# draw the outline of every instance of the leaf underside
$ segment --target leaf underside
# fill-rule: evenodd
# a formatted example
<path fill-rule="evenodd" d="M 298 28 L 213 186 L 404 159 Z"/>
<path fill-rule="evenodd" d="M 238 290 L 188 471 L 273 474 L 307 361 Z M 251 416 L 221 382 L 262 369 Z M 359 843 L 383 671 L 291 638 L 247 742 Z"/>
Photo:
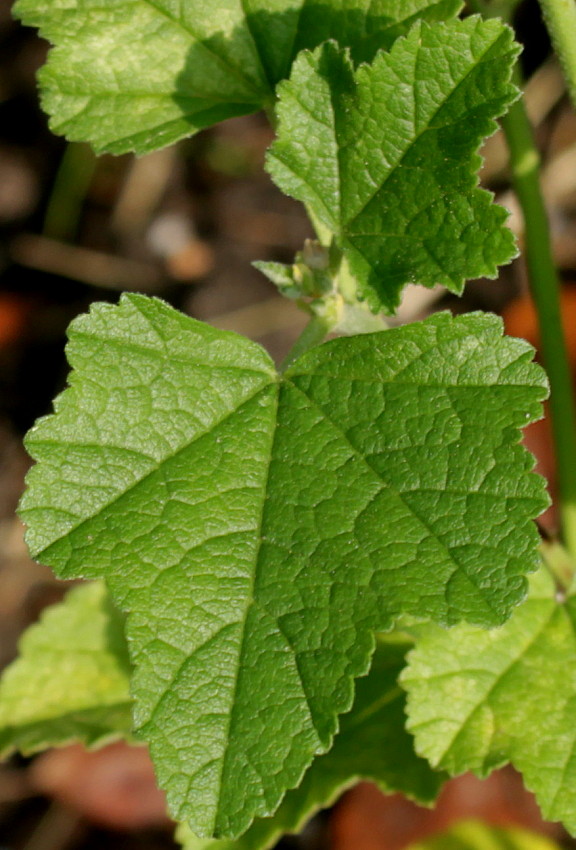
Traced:
<path fill-rule="evenodd" d="M 387 48 L 419 17 L 432 21 L 445 20 L 457 14 L 463 4 L 458 0 L 311 0 L 187 0 L 117 0 L 105 3 L 100 0 L 18 0 L 13 10 L 26 24 L 40 28 L 41 34 L 55 45 L 40 76 L 44 108 L 52 116 L 51 129 L 76 141 L 89 141 L 99 153 L 150 152 L 224 119 L 256 111 L 273 103 L 276 83 L 288 75 L 294 57 L 300 49 L 314 46 L 331 37 L 352 48 L 356 60 L 371 59 L 378 46 Z"/>
<path fill-rule="evenodd" d="M 331 805 L 343 790 L 361 779 L 373 780 L 386 793 L 398 791 L 419 802 L 429 805 L 435 798 L 446 775 L 431 770 L 427 762 L 415 755 L 411 737 L 405 730 L 404 695 L 396 681 L 403 667 L 408 644 L 381 640 L 377 647 L 369 675 L 358 680 L 353 708 L 341 718 L 340 729 L 329 752 L 315 759 L 298 787 L 288 792 L 273 817 L 256 820 L 245 834 L 236 840 L 201 839 L 193 835 L 185 825 L 180 825 L 177 835 L 185 850 L 264 850 L 274 845 L 280 836 L 288 832 L 298 832 L 318 809 Z"/>
<path fill-rule="evenodd" d="M 372 64 L 354 68 L 347 53 L 331 43 L 297 57 L 289 80 L 279 86 L 278 137 L 268 156 L 268 169 L 281 190 L 303 202 L 332 233 L 346 255 L 364 297 L 373 309 L 395 310 L 405 284 L 415 283 L 430 287 L 439 283 L 460 294 L 466 279 L 483 276 L 496 277 L 498 265 L 510 261 L 517 254 L 512 234 L 505 225 L 507 211 L 492 202 L 492 195 L 478 187 L 479 145 L 496 130 L 495 118 L 503 114 L 518 94 L 509 79 L 518 50 L 511 30 L 496 19 L 487 21 L 476 16 L 432 26 L 422 22 L 414 26 L 406 37 L 396 41 L 390 53 L 379 52 Z"/>
<path fill-rule="evenodd" d="M 21 508 L 32 553 L 63 577 L 106 578 L 116 604 L 127 612 L 136 728 L 149 744 L 161 786 L 166 790 L 173 815 L 202 835 L 233 836 L 245 830 L 255 816 L 272 814 L 286 790 L 297 785 L 314 756 L 329 749 L 340 713 L 352 706 L 354 678 L 367 672 L 373 647 L 372 630 L 387 628 L 400 611 L 449 623 L 464 619 L 484 625 L 501 624 L 524 595 L 525 574 L 536 567 L 538 534 L 530 520 L 548 504 L 542 479 L 530 472 L 534 459 L 518 444 L 519 428 L 539 416 L 547 383 L 526 342 L 502 337 L 501 322 L 495 316 L 475 314 L 455 319 L 444 313 L 402 329 L 332 341 L 310 351 L 280 377 L 261 346 L 190 319 L 157 300 L 130 295 L 117 306 L 99 304 L 71 325 L 68 353 L 73 370 L 69 388 L 55 403 L 56 414 L 39 421 L 26 440 L 36 461 Z"/>
<path fill-rule="evenodd" d="M 576 777 L 576 731 L 573 720 L 576 688 L 576 600 L 572 595 L 564 601 L 557 598 L 553 580 L 543 570 L 532 578 L 530 596 L 501 628 L 487 632 L 463 624 L 447 631 L 430 626 L 410 656 L 410 663 L 401 680 L 408 693 L 409 727 L 415 735 L 418 751 L 434 765 L 455 774 L 470 770 L 482 776 L 509 761 L 522 773 L 526 786 L 535 793 L 545 819 L 562 821 L 570 832 L 576 833 L 576 801 L 573 794 Z"/>
<path fill-rule="evenodd" d="M 4 671 L 0 684 L 0 753 L 4 756 L 17 749 L 25 754 L 77 740 L 92 746 L 130 733 L 132 722 L 129 690 L 130 666 L 124 634 L 124 617 L 114 609 L 102 582 L 71 589 L 63 601 L 47 609 L 39 622 L 28 629 L 20 641 L 20 657 Z"/>

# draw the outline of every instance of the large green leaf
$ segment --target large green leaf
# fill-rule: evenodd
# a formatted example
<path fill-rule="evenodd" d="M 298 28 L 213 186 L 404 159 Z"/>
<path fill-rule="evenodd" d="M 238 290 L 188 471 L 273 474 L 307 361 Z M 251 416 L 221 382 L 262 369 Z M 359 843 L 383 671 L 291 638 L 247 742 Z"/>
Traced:
<path fill-rule="evenodd" d="M 32 553 L 62 576 L 105 577 L 120 608 L 131 613 L 127 625 L 133 664 L 136 727 L 147 741 L 175 818 L 190 821 L 197 834 L 239 835 L 256 815 L 272 814 L 286 790 L 296 785 L 315 755 L 329 749 L 340 714 L 352 705 L 353 678 L 367 672 L 373 645 L 371 630 L 386 627 L 401 610 L 449 623 L 463 618 L 487 625 L 501 624 L 524 594 L 524 574 L 536 566 L 537 532 L 529 520 L 548 504 L 542 480 L 530 472 L 533 460 L 518 443 L 520 427 L 538 416 L 547 383 L 526 342 L 501 337 L 501 320 L 480 314 L 453 319 L 446 313 L 401 329 L 332 341 L 309 352 L 280 377 L 261 346 L 186 318 L 158 300 L 131 295 L 116 306 L 100 304 L 74 322 L 70 332 L 71 387 L 56 401 L 56 414 L 38 422 L 26 442 L 36 461 L 22 506 Z"/>
<path fill-rule="evenodd" d="M 530 597 L 502 628 L 487 632 L 463 624 L 447 632 L 431 626 L 410 657 L 410 664 L 402 678 L 409 695 L 409 727 L 415 735 L 418 751 L 436 765 L 456 774 L 468 770 L 483 776 L 509 760 L 522 772 L 526 786 L 534 791 L 546 818 L 563 821 L 570 831 L 576 833 L 576 726 L 573 719 L 576 702 L 576 599 L 572 597 L 562 601 L 549 574 L 542 572 L 533 577 Z"/>
<path fill-rule="evenodd" d="M 250 113 L 273 103 L 275 84 L 288 74 L 293 59 L 300 47 L 313 47 L 331 36 L 352 47 L 358 59 L 371 58 L 377 47 L 387 47 L 419 17 L 438 21 L 458 14 L 461 0 L 264 0 L 106 0 L 17 0 L 14 12 L 56 45 L 41 76 L 44 106 L 52 117 L 51 128 L 73 140 L 90 141 L 98 151 L 144 153 L 166 145 L 225 118 Z"/>
<path fill-rule="evenodd" d="M 358 680 L 353 709 L 341 717 L 341 727 L 329 752 L 316 758 L 296 789 L 288 792 L 274 816 L 255 821 L 247 832 L 237 840 L 200 839 L 194 836 L 184 824 L 178 828 L 178 837 L 185 850 L 263 850 L 272 846 L 282 834 L 298 831 L 317 810 L 332 804 L 343 790 L 361 779 L 373 780 L 385 792 L 401 791 L 409 797 L 423 803 L 432 803 L 446 775 L 431 770 L 426 761 L 415 756 L 412 738 L 405 730 L 404 695 L 396 680 L 404 665 L 407 643 L 380 640 L 369 675 Z"/>
<path fill-rule="evenodd" d="M 63 601 L 47 609 L 40 621 L 25 632 L 20 644 L 20 657 L 4 671 L 0 684 L 0 752 L 4 755 L 16 749 L 26 753 L 76 740 L 93 745 L 116 736 L 129 734 L 132 723 L 129 690 L 130 667 L 124 633 L 124 617 L 113 607 L 102 583 L 97 582 L 71 590 Z"/>
<path fill-rule="evenodd" d="M 442 285 L 459 294 L 467 278 L 496 275 L 498 265 L 509 261 L 516 254 L 513 237 L 504 224 L 507 215 L 503 208 L 492 203 L 492 195 L 478 188 L 479 144 L 497 128 L 494 118 L 504 113 L 517 94 L 509 79 L 518 49 L 510 29 L 497 20 L 484 21 L 477 16 L 433 26 L 423 23 L 414 26 L 407 37 L 396 41 L 390 53 L 378 53 L 372 65 L 362 65 L 355 71 L 347 53 L 331 42 L 311 53 L 302 53 L 294 64 L 290 80 L 280 86 L 278 139 L 271 150 L 267 164 L 274 181 L 287 193 L 306 203 L 314 215 L 334 234 L 360 284 L 360 292 L 374 308 L 395 309 L 404 284 Z"/>

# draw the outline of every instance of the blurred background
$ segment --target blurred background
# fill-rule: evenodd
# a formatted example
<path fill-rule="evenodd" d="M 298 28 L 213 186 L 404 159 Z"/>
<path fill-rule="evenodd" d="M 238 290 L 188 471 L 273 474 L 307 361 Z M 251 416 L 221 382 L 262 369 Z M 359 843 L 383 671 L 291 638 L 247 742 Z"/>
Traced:
<path fill-rule="evenodd" d="M 96 158 L 88 147 L 52 136 L 38 104 L 35 75 L 46 55 L 47 45 L 11 18 L 11 0 L 0 0 L 0 667 L 14 659 L 20 633 L 65 592 L 66 586 L 28 558 L 15 511 L 29 463 L 21 438 L 37 417 L 49 412 L 51 399 L 66 384 L 65 331 L 70 321 L 94 300 L 116 301 L 124 290 L 156 294 L 192 316 L 260 341 L 277 360 L 283 357 L 306 322 L 306 316 L 279 295 L 250 262 L 256 259 L 289 262 L 312 233 L 302 208 L 275 188 L 261 166 L 273 134 L 263 116 L 234 119 L 181 144 L 138 160 L 130 156 Z M 145 749 L 116 744 L 92 754 L 74 746 L 28 759 L 17 757 L 0 766 L 0 850 L 95 850 L 99 848 L 149 850 L 174 847 L 160 792 L 156 791 Z M 308 850 L 401 850 L 463 819 L 480 818 L 489 824 L 525 826 L 570 848 L 576 846 L 559 827 L 542 822 L 534 803 L 513 771 L 504 769 L 484 782 L 466 776 L 448 784 L 433 814 L 397 796 L 386 798 L 366 783 L 349 792 L 332 810 L 317 817 L 299 838 L 284 838 L 281 847 Z M 518 37 L 525 45 L 523 64 L 528 81 L 527 102 L 544 160 L 543 187 L 548 205 L 557 260 L 564 279 L 563 311 L 573 362 L 576 367 L 576 122 L 534 0 L 525 0 L 517 14 Z M 472 281 L 461 300 L 440 290 L 408 289 L 398 318 L 402 322 L 420 318 L 437 309 L 494 311 L 503 315 L 509 332 L 538 343 L 535 318 L 527 292 L 522 260 L 505 269 L 498 281 Z M 510 224 L 522 245 L 522 219 L 508 184 L 506 146 L 498 133 L 486 146 L 482 180 L 511 212 Z M 533 426 L 526 439 L 554 489 L 554 473 L 546 421 Z M 542 520 L 549 529 L 555 528 L 553 508 Z"/>

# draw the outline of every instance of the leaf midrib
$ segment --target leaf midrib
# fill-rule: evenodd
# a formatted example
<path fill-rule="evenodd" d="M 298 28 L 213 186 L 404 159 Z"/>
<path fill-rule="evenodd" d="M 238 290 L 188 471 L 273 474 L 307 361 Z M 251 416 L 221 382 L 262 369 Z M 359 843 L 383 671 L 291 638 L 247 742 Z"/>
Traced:
<path fill-rule="evenodd" d="M 430 126 L 438 114 L 466 81 L 470 75 L 486 62 L 484 58 L 489 51 L 493 50 L 494 46 L 502 37 L 501 31 L 490 43 L 483 52 L 480 59 L 476 60 L 466 71 L 464 75 L 450 91 L 426 121 L 425 126 L 413 137 L 409 140 L 407 145 L 400 155 L 391 166 L 383 181 L 370 194 L 367 199 L 363 201 L 360 209 L 344 221 L 340 221 L 342 238 L 352 235 L 364 235 L 358 231 L 351 233 L 351 226 L 365 211 L 367 207 L 384 188 L 397 171 L 414 146 L 427 132 L 440 129 Z M 420 46 L 415 61 L 416 66 L 422 49 Z M 481 136 L 477 135 L 478 147 L 480 146 Z M 415 93 L 414 104 L 416 111 L 416 95 Z M 418 79 L 415 71 L 414 82 Z M 416 124 L 415 117 L 412 124 Z M 494 122 L 494 118 L 490 119 Z"/>
<path fill-rule="evenodd" d="M 247 597 L 247 603 L 244 610 L 242 621 L 242 634 L 234 683 L 228 716 L 229 720 L 226 735 L 227 743 L 231 738 L 231 732 L 233 728 L 237 703 L 236 698 L 240 685 L 243 668 L 243 659 L 246 640 L 246 626 L 250 609 L 254 606 L 262 607 L 267 616 L 274 620 L 278 632 L 283 638 L 293 654 L 294 667 L 301 685 L 303 701 L 306 705 L 311 725 L 321 740 L 316 725 L 313 710 L 308 698 L 307 690 L 301 674 L 297 655 L 288 636 L 283 630 L 277 618 L 273 618 L 264 606 L 260 606 L 257 597 L 259 579 L 262 569 L 261 551 L 264 538 L 262 532 L 264 527 L 270 479 L 270 473 L 278 429 L 278 416 L 280 393 L 276 392 L 275 412 L 265 479 L 263 483 L 259 526 L 256 533 L 258 544 L 255 554 L 253 576 Z M 220 791 L 215 812 L 214 828 L 218 825 L 221 815 L 227 813 L 223 808 L 223 795 L 221 790 L 224 786 L 222 780 L 226 773 L 227 763 L 229 759 L 230 747 L 226 745 L 221 762 L 221 766 L 219 787 Z M 260 817 L 262 800 L 255 812 Z"/>
<path fill-rule="evenodd" d="M 450 753 L 459 738 L 467 732 L 467 725 L 472 717 L 488 700 L 492 694 L 510 672 L 522 659 L 538 641 L 548 628 L 557 611 L 557 606 L 552 604 L 549 614 L 537 630 L 531 634 L 528 640 L 523 642 L 520 648 L 502 669 L 498 671 L 489 685 L 475 701 L 460 723 L 459 727 L 450 739 L 446 741 L 446 745 L 441 754 L 434 758 L 436 765 L 440 767 L 442 762 Z M 427 681 L 432 682 L 439 678 L 443 678 L 450 675 L 450 671 L 428 677 Z M 459 669 L 452 672 L 452 676 L 460 676 L 468 674 L 468 670 Z M 428 724 L 426 722 L 421 724 L 411 724 L 412 731 Z M 542 603 L 543 599 L 534 601 Z M 490 670 L 484 672 L 490 674 Z M 407 685 L 409 680 L 405 679 Z"/>
<path fill-rule="evenodd" d="M 188 36 L 193 40 L 194 46 L 199 46 L 215 58 L 220 65 L 227 71 L 231 71 L 234 76 L 250 88 L 260 94 L 260 92 L 254 86 L 254 81 L 245 75 L 239 68 L 232 64 L 226 59 L 206 45 L 205 40 L 206 36 L 201 37 L 188 25 L 158 6 L 155 0 L 140 0 L 149 6 L 156 12 L 177 26 Z M 266 78 L 265 70 L 262 65 L 259 53 L 256 52 L 256 57 L 261 70 Z"/>
<path fill-rule="evenodd" d="M 405 499 L 403 492 L 388 482 L 382 475 L 350 440 L 338 425 L 317 402 L 296 384 L 291 385 L 316 408 L 339 436 L 352 450 L 354 454 L 376 478 L 379 482 L 382 488 L 394 494 L 404 506 L 407 512 L 428 534 L 445 553 L 448 560 L 456 568 L 450 577 L 451 579 L 456 571 L 470 582 L 485 605 L 500 620 L 500 614 L 491 601 L 485 598 L 480 585 L 467 571 L 465 565 L 460 564 L 448 546 L 440 540 L 436 533 Z"/>

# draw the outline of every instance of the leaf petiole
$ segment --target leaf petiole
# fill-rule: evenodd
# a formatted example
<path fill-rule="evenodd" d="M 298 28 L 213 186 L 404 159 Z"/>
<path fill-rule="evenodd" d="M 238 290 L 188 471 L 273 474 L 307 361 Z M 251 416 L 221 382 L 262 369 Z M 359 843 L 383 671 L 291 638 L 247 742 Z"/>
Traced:
<path fill-rule="evenodd" d="M 316 304 L 311 318 L 280 365 L 279 370 L 282 374 L 294 361 L 311 348 L 321 343 L 325 338 L 338 324 L 342 309 L 342 300 L 340 296 L 333 295 Z"/>

